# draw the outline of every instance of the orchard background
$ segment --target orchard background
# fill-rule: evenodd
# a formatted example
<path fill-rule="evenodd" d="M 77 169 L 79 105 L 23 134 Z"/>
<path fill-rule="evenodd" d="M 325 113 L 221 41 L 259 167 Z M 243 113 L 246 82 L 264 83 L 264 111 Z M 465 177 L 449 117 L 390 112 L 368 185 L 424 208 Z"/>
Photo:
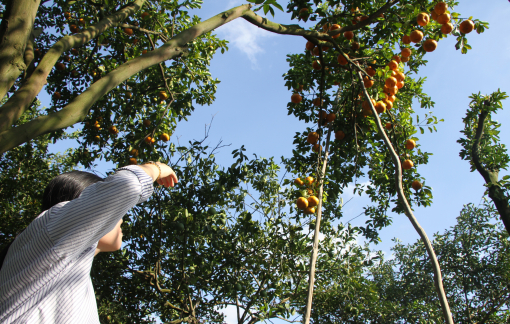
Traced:
<path fill-rule="evenodd" d="M 237 19 L 213 31 L 219 38 L 229 41 L 229 50 L 223 54 L 216 53 L 211 61 L 210 71 L 212 77 L 220 80 L 213 104 L 209 107 L 193 103 L 195 109 L 187 119 L 179 122 L 171 133 L 171 142 L 178 146 L 187 146 L 188 142 L 204 138 L 204 125 L 212 124 L 205 143 L 213 148 L 220 140 L 231 145 L 216 152 L 216 163 L 221 166 L 228 166 L 236 162 L 229 152 L 244 145 L 246 156 L 271 157 L 278 163 L 280 156 L 291 157 L 295 132 L 304 132 L 308 125 L 288 114 L 287 108 L 292 92 L 288 90 L 282 77 L 289 70 L 286 54 L 303 53 L 306 41 L 303 37 L 274 34 L 256 27 L 242 19 Z M 509 23 L 505 20 L 510 8 L 506 3 L 485 6 L 473 1 L 462 1 L 454 8 L 462 16 L 489 22 L 491 27 L 482 34 L 471 33 L 467 36 L 472 49 L 465 56 L 455 49 L 455 37 L 451 36 L 440 41 L 436 50 L 423 56 L 429 63 L 421 68 L 417 77 L 427 77 L 422 90 L 435 101 L 434 115 L 445 121 L 436 125 L 438 132 L 415 135 L 422 150 L 433 153 L 427 164 L 418 165 L 419 173 L 426 179 L 424 184 L 431 187 L 434 197 L 432 205 L 426 208 L 416 207 L 415 214 L 429 236 L 456 224 L 456 218 L 465 203 L 479 203 L 485 190 L 482 177 L 476 172 L 469 172 L 469 163 L 461 160 L 458 155 L 462 147 L 456 143 L 464 126 L 462 122 L 472 93 L 490 94 L 499 88 L 503 91 L 507 90 L 508 81 L 504 72 L 510 65 L 501 53 L 506 53 L 509 48 L 503 39 Z M 392 238 L 397 237 L 405 243 L 412 243 L 418 238 L 404 215 L 390 214 L 393 220 L 392 225 L 379 230 L 380 243 L 370 247 L 385 252 L 385 258 L 391 258 Z M 342 209 L 343 216 L 340 221 L 344 223 L 357 216 L 371 203 L 366 195 L 352 195 L 352 184 L 341 196 L 345 205 Z M 243 4 L 240 0 L 227 3 L 205 2 L 200 9 L 189 10 L 189 14 L 197 16 L 204 20 L 230 8 Z M 266 18 L 282 24 L 294 24 L 297 20 L 290 20 L 290 14 L 275 10 L 275 15 Z M 500 112 L 496 117 L 503 125 L 500 135 L 504 143 L 509 134 L 506 126 L 510 121 L 507 113 Z M 49 149 L 55 152 L 78 146 L 71 140 L 60 140 Z M 49 108 L 52 104 L 50 95 L 55 91 L 46 87 L 38 96 L 44 106 Z M 94 170 L 105 173 L 114 168 L 114 164 L 96 160 Z M 236 307 L 231 305 L 224 312 L 228 313 L 227 322 L 238 323 Z M 367 217 L 363 214 L 349 222 L 353 226 L 364 226 Z M 413 109 L 422 117 L 424 113 L 418 101 L 413 101 Z M 298 22 L 304 28 L 313 26 L 314 22 Z M 367 183 L 367 177 L 357 178 L 357 183 Z M 360 245 L 364 240 L 362 236 L 355 236 Z M 107 320 L 108 306 L 101 317 Z M 277 173 L 279 180 L 284 176 L 284 170 Z M 132 90 L 134 98 L 142 95 Z M 253 220 L 263 220 L 254 213 Z M 229 219 L 229 225 L 235 223 L 235 219 Z M 77 124 L 75 129 L 81 129 L 81 124 Z M 216 199 L 225 199 L 221 195 Z"/>

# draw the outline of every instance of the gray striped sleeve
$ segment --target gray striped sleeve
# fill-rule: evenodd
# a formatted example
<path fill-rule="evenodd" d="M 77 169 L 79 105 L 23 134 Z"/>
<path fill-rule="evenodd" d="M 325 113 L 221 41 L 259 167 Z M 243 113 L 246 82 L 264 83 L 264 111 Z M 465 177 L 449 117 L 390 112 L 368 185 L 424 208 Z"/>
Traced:
<path fill-rule="evenodd" d="M 54 249 L 62 258 L 75 257 L 84 250 L 97 242 L 102 237 L 112 230 L 120 219 L 135 205 L 148 199 L 153 191 L 153 179 L 137 166 L 130 166 L 121 169 L 101 182 L 96 183 L 86 188 L 78 198 L 68 202 L 55 205 L 50 211 L 50 219 L 47 225 L 47 229 L 54 244 Z"/>

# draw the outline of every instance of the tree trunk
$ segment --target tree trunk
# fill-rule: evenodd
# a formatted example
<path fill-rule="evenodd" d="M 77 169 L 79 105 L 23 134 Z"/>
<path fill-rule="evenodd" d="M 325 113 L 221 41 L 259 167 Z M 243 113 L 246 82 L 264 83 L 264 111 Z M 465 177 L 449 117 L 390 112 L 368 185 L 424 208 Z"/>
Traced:
<path fill-rule="evenodd" d="M 0 99 L 4 98 L 22 72 L 26 70 L 27 66 L 25 63 L 25 49 L 30 37 L 37 12 L 40 4 L 40 0 L 11 0 L 7 2 L 2 21 L 0 27 Z"/>

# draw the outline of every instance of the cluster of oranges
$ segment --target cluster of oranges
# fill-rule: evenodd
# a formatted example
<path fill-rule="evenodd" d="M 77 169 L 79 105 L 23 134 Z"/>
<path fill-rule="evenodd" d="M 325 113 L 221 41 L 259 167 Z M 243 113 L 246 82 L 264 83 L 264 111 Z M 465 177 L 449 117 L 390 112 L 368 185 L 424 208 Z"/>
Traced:
<path fill-rule="evenodd" d="M 306 177 L 304 181 L 297 177 L 293 182 L 299 187 L 306 185 L 308 194 L 307 197 L 299 197 L 296 202 L 297 207 L 302 210 L 307 214 L 314 214 L 316 210 L 315 211 L 315 207 L 319 205 L 319 200 L 314 194 L 313 187 L 315 184 L 315 180 L 312 176 Z"/>

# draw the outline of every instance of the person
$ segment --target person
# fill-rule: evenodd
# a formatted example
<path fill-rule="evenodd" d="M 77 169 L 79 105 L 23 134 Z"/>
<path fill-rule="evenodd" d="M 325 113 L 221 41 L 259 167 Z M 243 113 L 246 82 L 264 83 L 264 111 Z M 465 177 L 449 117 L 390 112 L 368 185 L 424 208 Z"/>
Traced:
<path fill-rule="evenodd" d="M 101 252 L 115 251 L 121 248 L 122 240 L 121 219 L 132 207 L 147 200 L 152 194 L 154 180 L 166 187 L 173 187 L 178 181 L 176 174 L 169 166 L 158 162 L 151 162 L 147 164 L 123 167 L 103 180 L 91 173 L 76 171 L 60 175 L 51 181 L 45 191 L 43 201 L 43 211 L 9 246 L 0 271 L 0 323 L 99 323 L 96 301 L 90 277 L 90 272 L 94 256 Z"/>

